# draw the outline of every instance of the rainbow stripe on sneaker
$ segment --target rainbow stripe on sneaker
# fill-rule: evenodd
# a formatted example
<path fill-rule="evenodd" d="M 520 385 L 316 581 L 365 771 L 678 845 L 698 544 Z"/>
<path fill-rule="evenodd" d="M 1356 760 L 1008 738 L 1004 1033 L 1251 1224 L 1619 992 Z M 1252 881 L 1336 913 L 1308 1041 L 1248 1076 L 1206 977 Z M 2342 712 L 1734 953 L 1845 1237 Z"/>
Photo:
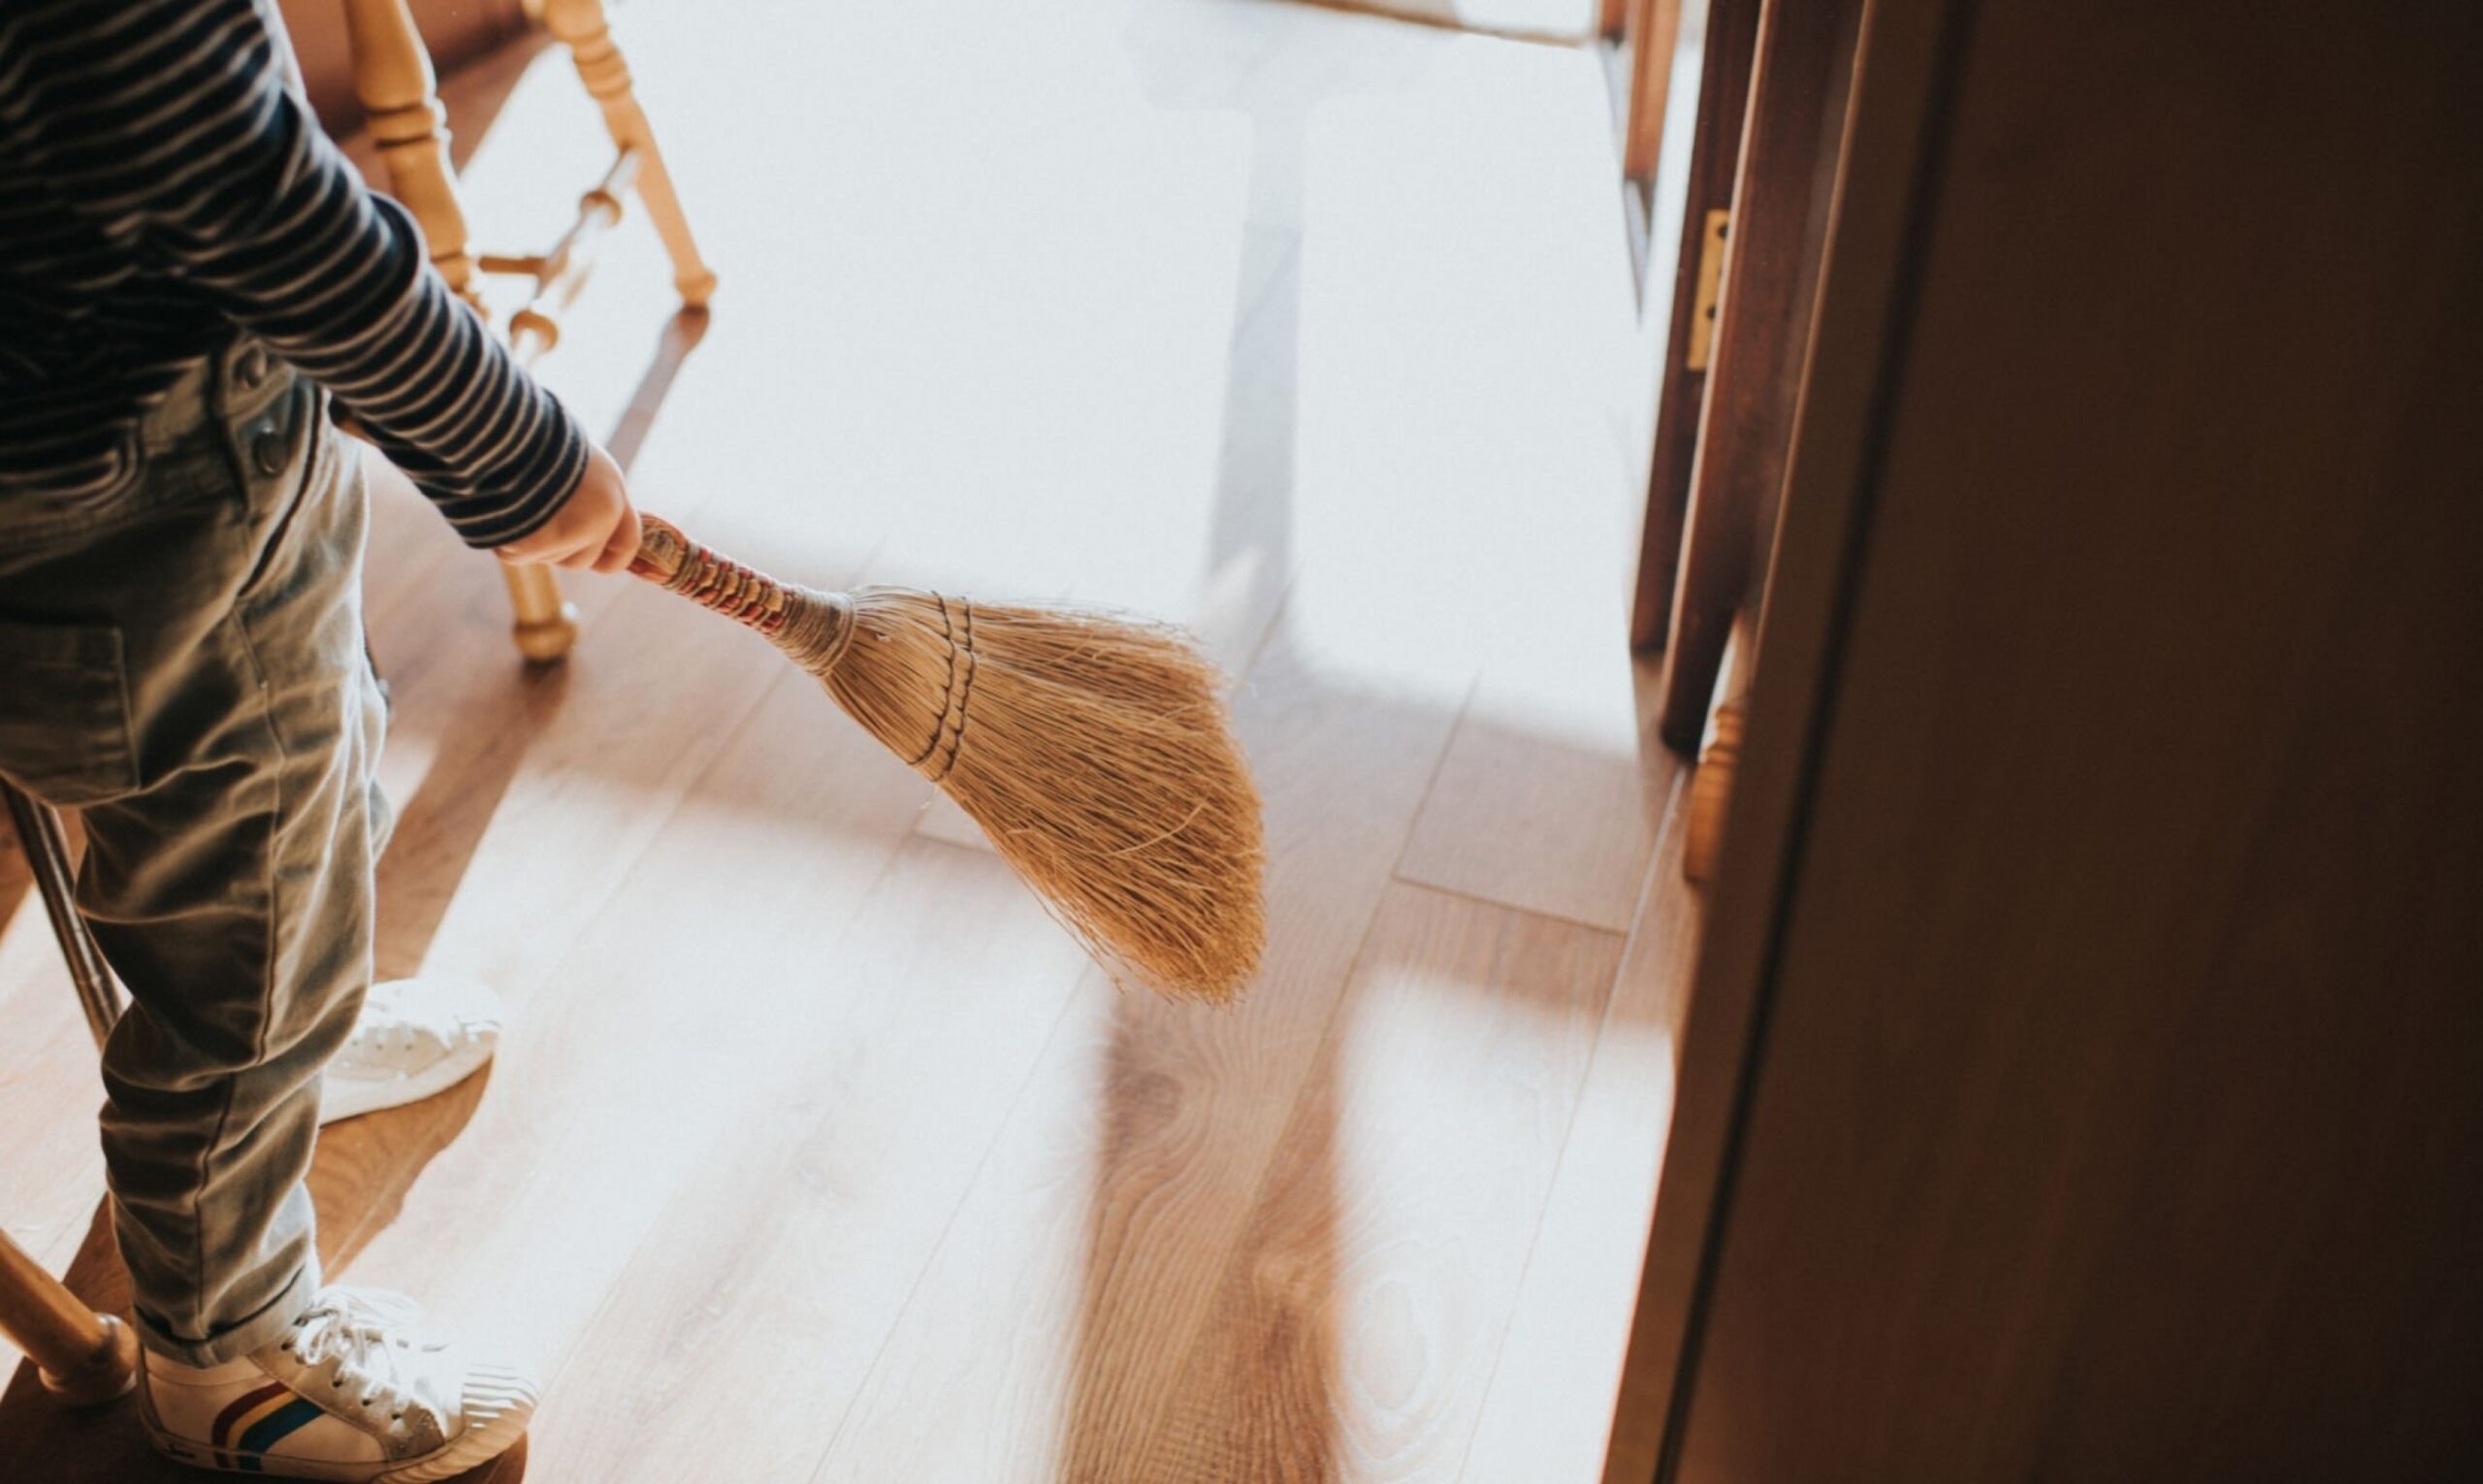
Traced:
<path fill-rule="evenodd" d="M 259 1457 L 286 1436 L 322 1415 L 319 1406 L 297 1395 L 282 1383 L 273 1381 L 235 1400 L 216 1418 L 209 1435 L 215 1467 L 242 1471 L 262 1471 Z"/>

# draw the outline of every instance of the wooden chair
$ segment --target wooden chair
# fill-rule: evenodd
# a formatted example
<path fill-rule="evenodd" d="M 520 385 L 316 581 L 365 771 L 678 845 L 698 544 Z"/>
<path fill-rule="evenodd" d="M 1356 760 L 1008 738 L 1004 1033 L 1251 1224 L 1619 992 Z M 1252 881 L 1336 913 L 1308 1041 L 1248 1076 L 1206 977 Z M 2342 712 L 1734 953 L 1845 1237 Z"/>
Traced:
<path fill-rule="evenodd" d="M 97 1403 L 125 1394 L 134 1383 L 138 1352 L 134 1332 L 118 1317 L 95 1314 L 0 1231 L 0 1330 L 35 1362 L 42 1385 L 72 1404 Z M 119 988 L 71 898 L 73 877 L 62 821 L 53 810 L 0 778 L 0 795 L 20 841 L 99 1049 L 120 1014 Z"/>
<path fill-rule="evenodd" d="M 583 85 L 599 106 L 617 155 L 602 178 L 582 197 L 576 220 L 552 247 L 540 254 L 507 255 L 473 252 L 449 153 L 444 113 L 436 96 L 435 71 L 404 0 L 344 0 L 356 90 L 386 171 L 390 191 L 418 221 L 445 280 L 488 320 L 476 274 L 505 274 L 532 280 L 531 297 L 506 327 L 513 351 L 529 364 L 558 341 L 556 312 L 577 292 L 594 240 L 621 218 L 623 197 L 633 188 L 672 259 L 677 291 L 686 309 L 703 309 L 718 281 L 699 253 L 622 54 L 611 36 L 601 0 L 541 0 L 540 13 L 549 33 L 567 47 Z M 517 648 L 531 661 L 551 662 L 564 656 L 576 637 L 575 609 L 562 598 L 552 567 L 503 566 L 514 612 Z"/>

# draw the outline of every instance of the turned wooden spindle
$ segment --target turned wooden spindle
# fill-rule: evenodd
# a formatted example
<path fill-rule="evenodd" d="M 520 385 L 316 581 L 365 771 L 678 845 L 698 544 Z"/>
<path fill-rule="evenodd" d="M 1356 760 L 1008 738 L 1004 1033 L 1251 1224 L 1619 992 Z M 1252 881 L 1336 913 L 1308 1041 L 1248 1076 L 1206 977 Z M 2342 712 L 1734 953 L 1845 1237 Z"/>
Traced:
<path fill-rule="evenodd" d="M 476 288 L 475 263 L 467 219 L 457 194 L 444 113 L 436 96 L 435 76 L 426 48 L 404 0 L 344 0 L 356 88 L 387 174 L 391 194 L 408 210 L 424 233 L 433 262 L 445 280 L 480 315 L 489 317 Z M 514 641 L 527 661 L 547 662 L 559 660 L 572 648 L 577 632 L 577 613 L 562 597 L 552 567 L 502 565 L 502 574 L 512 603 Z"/>
<path fill-rule="evenodd" d="M 600 107 L 608 133 L 619 150 L 637 153 L 635 188 L 673 263 L 677 290 L 686 307 L 704 308 L 716 286 L 718 278 L 702 260 L 650 124 L 635 96 L 630 71 L 611 35 L 602 0 L 543 0 L 542 16 L 548 31 L 570 49 L 572 60 L 584 85 Z"/>
<path fill-rule="evenodd" d="M 564 658 L 572 647 L 578 631 L 578 610 L 562 596 L 553 566 L 538 565 L 522 565 L 503 564 L 502 573 L 513 610 L 512 632 L 515 644 L 526 661 L 546 664 Z"/>
<path fill-rule="evenodd" d="M 534 275 L 537 291 L 510 324 L 512 347 L 528 363 L 553 345 L 560 332 L 551 311 L 577 287 L 571 251 L 621 217 L 621 193 L 634 188 L 668 253 L 684 306 L 703 309 L 718 281 L 700 256 L 625 60 L 613 38 L 601 0 L 541 0 L 542 19 L 553 36 L 568 48 L 579 78 L 598 106 L 618 154 L 614 167 L 583 202 L 577 222 L 551 252 L 538 258 L 491 258 L 483 266 Z M 477 259 L 457 191 L 444 113 L 436 96 L 435 74 L 404 0 L 344 0 L 356 86 L 395 196 L 420 225 L 438 272 L 478 315 L 489 316 L 477 288 Z M 552 567 L 507 565 L 502 572 L 513 604 L 515 643 L 530 661 L 557 661 L 572 648 L 577 632 L 577 610 L 563 598 Z"/>
<path fill-rule="evenodd" d="M 474 288 L 474 265 L 468 223 L 456 193 L 444 112 L 437 98 L 433 65 L 404 0 L 344 0 L 356 92 L 388 176 L 391 193 L 413 216 L 425 235 L 433 261 L 449 286 L 481 309 Z"/>
<path fill-rule="evenodd" d="M 1712 879 L 1721 850 L 1738 762 L 1747 702 L 1738 697 L 1721 706 L 1712 718 L 1712 733 L 1693 775 L 1688 800 L 1682 867 L 1685 879 L 1700 885 Z"/>
<path fill-rule="evenodd" d="M 1701 885 L 1714 877 L 1727 824 L 1749 707 L 1749 690 L 1756 660 L 1757 615 L 1745 606 L 1731 625 L 1712 711 L 1688 795 L 1681 869 L 1686 880 Z"/>
<path fill-rule="evenodd" d="M 0 1232 L 0 1331 L 35 1362 L 42 1386 L 72 1404 L 92 1404 L 121 1396 L 133 1387 L 139 1356 L 135 1334 L 117 1318 L 93 1312 L 5 1235 Z"/>

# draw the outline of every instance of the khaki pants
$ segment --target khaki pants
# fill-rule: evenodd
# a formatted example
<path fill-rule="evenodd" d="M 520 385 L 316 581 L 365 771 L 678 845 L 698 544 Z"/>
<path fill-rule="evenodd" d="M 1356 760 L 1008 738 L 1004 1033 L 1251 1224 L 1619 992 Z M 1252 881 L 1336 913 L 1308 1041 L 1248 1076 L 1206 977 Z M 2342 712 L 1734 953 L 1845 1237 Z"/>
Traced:
<path fill-rule="evenodd" d="M 320 1283 L 305 1178 L 314 1145 L 320 1068 L 347 1038 L 371 975 L 373 863 L 388 824 L 372 782 L 385 713 L 364 652 L 359 582 L 368 512 L 358 458 L 326 420 L 324 396 L 245 339 L 199 366 L 145 423 L 136 488 L 91 511 L 0 494 L 0 770 L 38 797 L 81 811 L 88 846 L 78 883 L 78 903 L 133 1001 L 103 1054 L 103 1143 L 118 1238 L 147 1346 L 194 1365 L 230 1360 L 274 1340 L 299 1314 Z"/>

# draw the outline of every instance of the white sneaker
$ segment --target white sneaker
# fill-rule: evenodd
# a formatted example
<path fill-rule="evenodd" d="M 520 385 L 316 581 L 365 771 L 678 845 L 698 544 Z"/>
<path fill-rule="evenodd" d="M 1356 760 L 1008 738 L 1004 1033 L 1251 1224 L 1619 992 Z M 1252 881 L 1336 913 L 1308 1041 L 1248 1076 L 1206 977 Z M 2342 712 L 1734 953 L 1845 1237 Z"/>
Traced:
<path fill-rule="evenodd" d="M 375 984 L 370 990 L 351 1037 L 324 1070 L 320 1121 L 327 1123 L 414 1102 L 445 1090 L 485 1065 L 497 1048 L 503 1016 L 500 1000 L 489 987 L 476 981 L 457 976 L 428 976 Z"/>
<path fill-rule="evenodd" d="M 539 1400 L 536 1385 L 516 1370 L 471 1364 L 454 1346 L 416 1335 L 419 1313 L 410 1301 L 397 1295 L 330 1285 L 280 1340 L 239 1360 L 209 1368 L 189 1367 L 149 1353 L 144 1360 L 139 1397 L 144 1423 L 156 1448 L 172 1459 L 199 1468 L 360 1484 L 417 1484 L 448 1478 L 500 1455 L 522 1436 Z"/>

